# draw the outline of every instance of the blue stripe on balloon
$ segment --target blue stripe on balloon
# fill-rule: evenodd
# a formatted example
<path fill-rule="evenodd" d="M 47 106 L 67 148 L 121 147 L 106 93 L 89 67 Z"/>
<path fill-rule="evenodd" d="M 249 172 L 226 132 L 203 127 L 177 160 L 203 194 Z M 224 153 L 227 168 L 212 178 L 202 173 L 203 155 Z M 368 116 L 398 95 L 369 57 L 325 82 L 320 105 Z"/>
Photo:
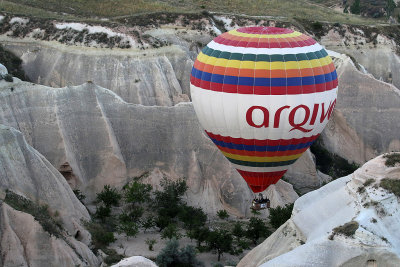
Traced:
<path fill-rule="evenodd" d="M 281 151 L 295 150 L 304 148 L 308 147 L 312 145 L 314 141 L 309 142 L 300 144 L 289 145 L 273 146 L 266 146 L 246 145 L 242 144 L 228 143 L 211 138 L 210 138 L 216 145 L 232 149 L 250 151 L 258 151 L 263 152 L 268 151 L 272 152 Z"/>
<path fill-rule="evenodd" d="M 262 78 L 246 77 L 230 76 L 226 76 L 218 74 L 213 74 L 206 72 L 200 71 L 193 67 L 192 72 L 192 76 L 201 80 L 206 81 L 217 83 L 226 84 L 241 85 L 250 86 L 297 86 L 306 85 L 321 84 L 335 80 L 337 77 L 336 71 L 331 72 L 331 73 L 313 76 L 298 77 L 282 78 Z"/>

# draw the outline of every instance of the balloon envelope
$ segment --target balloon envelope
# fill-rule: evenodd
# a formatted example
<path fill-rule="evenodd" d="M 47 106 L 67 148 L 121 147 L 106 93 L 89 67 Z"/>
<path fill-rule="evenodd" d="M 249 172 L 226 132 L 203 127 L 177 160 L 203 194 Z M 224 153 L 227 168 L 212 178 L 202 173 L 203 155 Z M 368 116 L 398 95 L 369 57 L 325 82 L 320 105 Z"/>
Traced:
<path fill-rule="evenodd" d="M 191 95 L 195 111 L 200 122 L 209 137 L 238 171 L 255 193 L 265 190 L 268 186 L 277 182 L 294 162 L 307 150 L 320 134 L 327 123 L 336 103 L 338 81 L 334 64 L 324 48 L 309 36 L 289 29 L 270 27 L 246 27 L 227 32 L 217 37 L 204 48 L 195 61 L 191 74 Z"/>

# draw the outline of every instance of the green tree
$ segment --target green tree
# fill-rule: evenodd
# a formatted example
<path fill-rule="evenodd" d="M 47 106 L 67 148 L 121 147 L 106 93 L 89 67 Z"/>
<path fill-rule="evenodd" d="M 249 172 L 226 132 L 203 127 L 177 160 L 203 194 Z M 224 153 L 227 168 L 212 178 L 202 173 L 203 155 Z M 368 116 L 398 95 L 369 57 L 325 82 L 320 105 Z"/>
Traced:
<path fill-rule="evenodd" d="M 147 218 L 142 221 L 142 227 L 144 228 L 144 232 L 149 229 L 155 226 L 155 221 L 152 216 L 148 216 Z"/>
<path fill-rule="evenodd" d="M 360 0 L 355 0 L 351 6 L 350 7 L 350 12 L 354 14 L 360 14 L 361 10 L 360 4 Z"/>
<path fill-rule="evenodd" d="M 195 239 L 197 242 L 197 248 L 201 249 L 202 243 L 206 241 L 209 233 L 210 233 L 210 231 L 208 227 L 198 227 L 193 229 L 192 229 L 187 232 L 188 237 L 192 240 L 193 239 Z"/>
<path fill-rule="evenodd" d="M 232 234 L 239 239 L 243 237 L 245 234 L 245 232 L 240 222 L 236 222 L 232 231 Z"/>
<path fill-rule="evenodd" d="M 217 216 L 221 219 L 227 219 L 229 216 L 228 212 L 225 210 L 220 210 L 217 212 Z"/>
<path fill-rule="evenodd" d="M 173 223 L 171 223 L 162 231 L 161 236 L 164 239 L 170 239 L 174 238 L 178 239 L 182 236 L 179 233 L 179 231 L 177 225 Z"/>
<path fill-rule="evenodd" d="M 109 206 L 103 205 L 101 205 L 96 207 L 95 217 L 99 219 L 103 222 L 104 222 L 106 218 L 110 216 L 111 212 L 111 208 Z"/>
<path fill-rule="evenodd" d="M 157 263 L 159 267 L 192 267 L 205 266 L 201 262 L 196 259 L 196 253 L 195 249 L 191 246 L 187 246 L 183 248 L 179 248 L 179 242 L 174 238 L 167 242 L 166 247 L 162 249 L 162 250 L 158 255 L 156 259 L 156 263 Z"/>
<path fill-rule="evenodd" d="M 385 7 L 387 15 L 388 15 L 388 17 L 391 15 L 396 7 L 396 3 L 392 0 L 387 0 L 386 3 L 386 7 Z"/>
<path fill-rule="evenodd" d="M 293 204 L 288 204 L 283 207 L 279 206 L 275 208 L 270 208 L 270 212 L 269 217 L 270 223 L 273 227 L 277 229 L 278 228 L 288 220 L 291 216 L 294 204 L 292 203 Z"/>
<path fill-rule="evenodd" d="M 129 203 L 134 203 L 138 204 L 148 202 L 150 199 L 150 194 L 152 189 L 152 185 L 140 183 L 139 179 L 135 179 L 134 181 L 124 187 L 124 197 L 126 202 Z"/>
<path fill-rule="evenodd" d="M 138 223 L 135 222 L 137 221 L 132 220 L 131 216 L 125 212 L 123 212 L 123 213 L 119 215 L 119 219 L 118 230 L 120 233 L 124 233 L 126 236 L 128 240 L 129 237 L 133 237 L 137 235 L 139 231 L 139 227 Z"/>
<path fill-rule="evenodd" d="M 210 231 L 209 233 L 206 241 L 207 245 L 207 248 L 211 251 L 218 254 L 218 261 L 220 261 L 220 257 L 225 253 L 231 252 L 233 248 L 233 240 L 232 235 L 229 231 L 222 229 L 216 229 L 218 230 Z"/>
<path fill-rule="evenodd" d="M 203 208 L 196 208 L 191 206 L 183 205 L 178 215 L 179 219 L 184 223 L 184 227 L 189 230 L 195 228 L 197 228 L 205 224 L 207 220 L 207 216 L 202 209 Z"/>
<path fill-rule="evenodd" d="M 254 217 L 253 216 L 250 220 L 248 227 L 246 231 L 246 237 L 250 239 L 253 243 L 255 245 L 256 245 L 258 240 L 263 237 L 267 237 L 271 234 L 267 227 L 263 221 L 264 220 Z"/>
<path fill-rule="evenodd" d="M 103 189 L 100 193 L 97 193 L 96 198 L 97 202 L 102 202 L 107 206 L 118 206 L 120 201 L 121 197 L 120 193 L 115 189 L 117 188 L 111 188 L 111 186 L 109 185 L 105 185 Z"/>

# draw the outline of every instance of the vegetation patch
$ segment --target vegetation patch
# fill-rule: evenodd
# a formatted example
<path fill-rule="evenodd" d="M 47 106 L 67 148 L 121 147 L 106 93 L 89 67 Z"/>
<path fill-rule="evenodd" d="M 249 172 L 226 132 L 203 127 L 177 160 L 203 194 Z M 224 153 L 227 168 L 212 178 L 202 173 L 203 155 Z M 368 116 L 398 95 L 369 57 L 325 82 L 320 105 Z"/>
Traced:
<path fill-rule="evenodd" d="M 345 159 L 335 154 L 330 152 L 322 145 L 321 141 L 316 141 L 318 142 L 314 142 L 310 148 L 311 152 L 315 155 L 316 159 L 316 165 L 318 170 L 329 175 L 334 179 L 341 177 L 346 176 L 352 173 L 359 168 L 359 165 L 354 163 L 350 163 Z"/>
<path fill-rule="evenodd" d="M 62 237 L 63 228 L 60 220 L 53 218 L 50 213 L 47 205 L 40 205 L 35 203 L 28 199 L 9 190 L 6 190 L 6 196 L 4 202 L 6 203 L 16 210 L 24 212 L 32 215 L 37 222 L 42 226 L 43 230 L 52 235 L 58 238 Z"/>
<path fill-rule="evenodd" d="M 384 188 L 385 189 L 399 197 L 400 197 L 400 180 L 395 179 L 391 179 L 385 178 L 386 179 L 382 179 L 380 183 L 380 187 Z"/>
<path fill-rule="evenodd" d="M 4 65 L 7 69 L 9 74 L 4 77 L 3 77 L 6 81 L 11 82 L 12 82 L 12 76 L 14 76 L 22 80 L 29 81 L 29 80 L 22 68 L 22 60 L 14 54 L 4 49 L 4 47 L 0 45 L 0 63 Z"/>
<path fill-rule="evenodd" d="M 334 236 L 340 234 L 348 237 L 352 237 L 355 233 L 359 226 L 358 222 L 354 221 L 351 221 L 341 226 L 339 226 L 335 228 L 332 230 L 332 234 L 329 237 L 330 240 L 333 240 Z"/>
<path fill-rule="evenodd" d="M 385 165 L 388 167 L 393 167 L 397 164 L 400 163 L 400 153 L 389 153 L 382 156 L 386 159 L 385 161 Z"/>
<path fill-rule="evenodd" d="M 277 229 L 289 219 L 290 219 L 294 205 L 294 203 L 290 204 L 288 204 L 283 207 L 279 206 L 275 208 L 270 208 L 269 211 L 270 212 L 269 216 L 270 224 L 276 229 Z"/>

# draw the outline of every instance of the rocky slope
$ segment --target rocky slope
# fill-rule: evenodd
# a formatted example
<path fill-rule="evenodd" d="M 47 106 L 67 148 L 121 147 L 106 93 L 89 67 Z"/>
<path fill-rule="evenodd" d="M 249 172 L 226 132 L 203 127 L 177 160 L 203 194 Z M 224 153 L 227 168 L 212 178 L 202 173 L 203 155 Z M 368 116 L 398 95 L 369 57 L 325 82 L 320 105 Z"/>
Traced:
<path fill-rule="evenodd" d="M 368 162 L 351 175 L 336 180 L 317 190 L 300 197 L 295 203 L 291 218 L 266 240 L 244 257 L 238 265 L 239 267 L 264 266 L 366 266 L 371 263 L 377 266 L 400 266 L 400 237 L 397 227 L 400 222 L 400 203 L 398 197 L 379 186 L 382 179 L 387 178 L 399 181 L 400 175 L 400 166 L 386 167 L 384 156 L 380 156 Z M 353 232 L 347 232 L 347 236 L 340 232 L 346 232 L 342 226 L 350 222 L 354 225 Z"/>
<path fill-rule="evenodd" d="M 0 86 L 0 123 L 14 127 L 23 132 L 27 141 L 48 159 L 52 165 L 66 172 L 65 176 L 72 187 L 81 189 L 90 201 L 106 184 L 121 187 L 132 177 L 151 172 L 146 181 L 157 187 L 163 176 L 173 179 L 185 176 L 189 187 L 188 200 L 193 205 L 200 205 L 207 213 L 214 214 L 223 207 L 239 217 L 249 213 L 248 206 L 253 196 L 244 181 L 201 130 L 191 104 L 183 103 L 172 107 L 148 106 L 128 104 L 113 92 L 90 83 L 75 87 L 53 88 L 22 82 L 7 83 L 3 82 Z M 268 190 L 267 194 L 271 196 L 273 206 L 292 202 L 298 197 L 290 185 L 282 181 Z"/>
<path fill-rule="evenodd" d="M 0 251 L 1 251 L 0 266 L 43 266 L 51 262 L 56 266 L 95 266 L 100 262 L 88 247 L 90 237 L 87 231 L 83 227 L 82 220 L 89 220 L 90 218 L 86 209 L 76 197 L 62 175 L 39 153 L 28 144 L 22 134 L 18 130 L 0 124 Z M 17 205 L 18 199 L 23 200 L 23 197 L 38 207 L 40 206 L 46 206 L 50 216 L 58 220 L 62 229 L 50 233 L 49 229 L 58 229 L 57 226 L 51 227 L 49 220 L 46 225 L 43 225 L 31 215 L 33 213 L 32 209 L 27 209 L 24 213 L 13 208 L 10 204 Z M 17 199 L 15 198 L 16 195 L 22 196 Z M 15 197 L 11 198 L 10 195 Z"/>
<path fill-rule="evenodd" d="M 400 132 L 400 90 L 393 85 L 377 80 L 371 75 L 360 72 L 348 57 L 341 56 L 341 59 L 337 59 L 337 70 L 339 82 L 339 88 L 336 108 L 331 119 L 323 133 L 322 137 L 325 145 L 329 151 L 333 152 L 347 159 L 361 164 L 378 155 L 381 153 L 400 150 L 400 137 L 398 133 Z"/>

